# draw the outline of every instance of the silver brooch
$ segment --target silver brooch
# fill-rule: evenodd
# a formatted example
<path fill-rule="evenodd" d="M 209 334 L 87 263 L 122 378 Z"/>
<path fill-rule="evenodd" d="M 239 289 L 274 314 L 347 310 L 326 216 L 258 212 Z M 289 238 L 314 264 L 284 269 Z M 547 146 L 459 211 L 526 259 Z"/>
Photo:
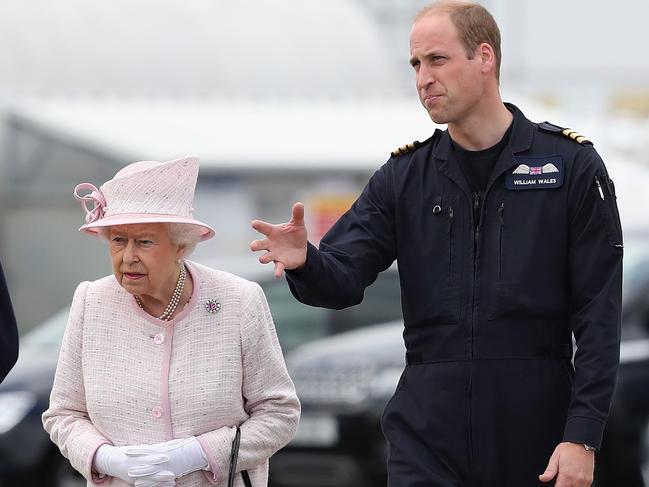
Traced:
<path fill-rule="evenodd" d="M 210 299 L 206 302 L 205 306 L 208 313 L 214 314 L 221 310 L 221 304 L 219 300 L 215 299 Z"/>

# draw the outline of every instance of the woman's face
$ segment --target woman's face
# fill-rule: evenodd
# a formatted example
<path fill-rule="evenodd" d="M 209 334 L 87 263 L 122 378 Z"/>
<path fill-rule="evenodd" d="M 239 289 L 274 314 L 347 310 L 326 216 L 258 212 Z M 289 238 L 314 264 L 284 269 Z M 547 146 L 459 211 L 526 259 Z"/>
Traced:
<path fill-rule="evenodd" d="M 115 277 L 122 287 L 132 294 L 150 296 L 160 300 L 168 299 L 175 287 L 179 267 L 176 260 L 183 257 L 184 249 L 173 243 L 169 235 L 167 225 L 160 223 L 138 224 L 115 226 L 110 228 L 108 239 L 113 271 Z"/>

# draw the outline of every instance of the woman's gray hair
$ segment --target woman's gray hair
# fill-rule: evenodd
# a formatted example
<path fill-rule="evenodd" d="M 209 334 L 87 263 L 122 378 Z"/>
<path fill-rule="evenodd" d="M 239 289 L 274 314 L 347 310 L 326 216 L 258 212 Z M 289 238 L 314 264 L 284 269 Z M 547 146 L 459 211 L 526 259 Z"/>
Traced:
<path fill-rule="evenodd" d="M 200 240 L 200 235 L 195 225 L 182 223 L 161 223 L 166 227 L 171 240 L 174 244 L 185 248 L 185 257 L 189 256 L 194 251 L 197 244 Z M 109 241 L 111 226 L 106 226 L 98 228 L 99 236 L 104 240 Z"/>
<path fill-rule="evenodd" d="M 167 226 L 170 237 L 173 243 L 177 245 L 185 248 L 185 257 L 189 256 L 194 251 L 196 246 L 200 239 L 200 235 L 197 229 L 196 225 L 180 223 L 168 223 Z"/>

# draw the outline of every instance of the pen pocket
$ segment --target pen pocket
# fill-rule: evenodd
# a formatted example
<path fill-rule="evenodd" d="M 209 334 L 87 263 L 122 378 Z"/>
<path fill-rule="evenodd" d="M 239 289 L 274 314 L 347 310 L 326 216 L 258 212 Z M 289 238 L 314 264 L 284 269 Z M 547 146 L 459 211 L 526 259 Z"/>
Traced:
<path fill-rule="evenodd" d="M 601 176 L 595 176 L 593 186 L 596 202 L 603 224 L 609 244 L 614 247 L 622 248 L 623 244 L 622 231 L 616 202 L 616 198 L 613 181 L 609 179 L 606 174 Z"/>

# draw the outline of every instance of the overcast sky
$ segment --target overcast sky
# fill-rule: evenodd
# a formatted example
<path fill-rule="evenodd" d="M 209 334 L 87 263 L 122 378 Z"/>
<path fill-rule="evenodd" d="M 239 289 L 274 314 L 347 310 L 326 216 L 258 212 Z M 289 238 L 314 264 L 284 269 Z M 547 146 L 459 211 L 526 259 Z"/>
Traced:
<path fill-rule="evenodd" d="M 341 95 L 347 89 L 354 94 L 365 91 L 370 94 L 394 92 L 397 78 L 403 91 L 410 90 L 407 36 L 413 14 L 427 1 L 420 0 L 243 0 L 239 1 L 195 0 L 187 3 L 168 0 L 117 0 L 101 3 L 78 0 L 64 0 L 54 3 L 47 0 L 3 0 L 0 4 L 0 88 L 82 91 L 102 92 L 101 85 L 114 85 L 116 93 L 144 91 L 157 92 L 149 78 L 158 78 L 158 88 L 174 76 L 179 93 L 231 93 L 236 85 L 251 93 L 254 83 L 276 93 L 302 92 Z M 484 0 L 501 26 L 503 37 L 503 83 L 509 85 L 532 85 L 553 93 L 593 90 L 649 89 L 649 59 L 646 53 L 649 0 L 623 0 L 617 3 L 582 0 Z"/>

